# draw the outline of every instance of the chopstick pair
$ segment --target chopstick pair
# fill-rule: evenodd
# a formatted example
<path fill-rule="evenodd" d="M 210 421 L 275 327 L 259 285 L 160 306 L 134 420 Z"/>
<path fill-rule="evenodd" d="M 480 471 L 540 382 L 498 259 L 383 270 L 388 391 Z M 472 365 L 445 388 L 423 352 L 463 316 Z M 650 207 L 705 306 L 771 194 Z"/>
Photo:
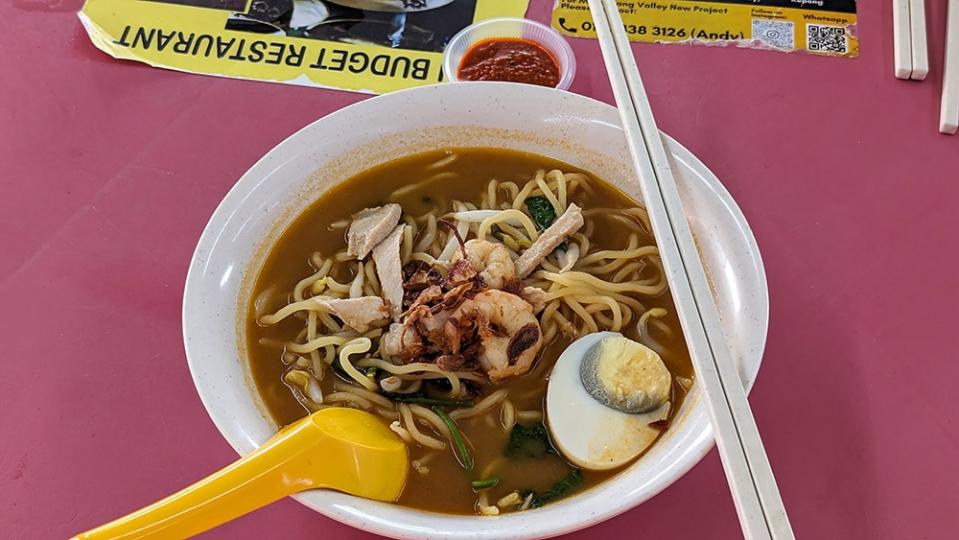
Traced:
<path fill-rule="evenodd" d="M 892 0 L 893 4 L 894 61 L 895 69 L 895 76 L 900 79 L 909 80 L 924 80 L 928 74 L 929 68 L 927 36 L 926 31 L 925 0 Z"/>
<path fill-rule="evenodd" d="M 719 314 L 682 205 L 666 152 L 623 26 L 615 0 L 589 0 L 589 5 L 632 158 L 679 316 L 710 415 L 717 444 L 744 534 L 747 539 L 793 540 L 794 536 L 747 400 L 745 391 L 720 323 Z"/>
<path fill-rule="evenodd" d="M 925 0 L 893 0 L 893 23 L 895 76 L 900 79 L 913 80 L 924 80 L 928 74 L 929 68 L 928 49 L 926 29 Z M 955 134 L 959 125 L 959 0 L 948 0 L 944 66 L 941 99 L 939 132 L 946 134 Z"/>

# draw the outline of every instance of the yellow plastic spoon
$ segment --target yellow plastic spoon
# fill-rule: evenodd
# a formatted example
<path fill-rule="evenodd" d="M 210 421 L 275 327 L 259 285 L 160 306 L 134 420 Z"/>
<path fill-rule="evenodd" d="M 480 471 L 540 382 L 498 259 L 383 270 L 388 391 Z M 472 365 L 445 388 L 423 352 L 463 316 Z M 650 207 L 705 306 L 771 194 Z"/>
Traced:
<path fill-rule="evenodd" d="M 376 417 L 363 411 L 344 408 L 328 408 L 316 412 L 283 429 L 258 449 L 218 472 L 156 503 L 75 537 L 81 539 L 183 538 L 200 533 L 293 493 L 315 488 L 328 488 L 375 500 L 396 501 L 404 487 L 408 471 L 408 457 L 406 445 Z"/>

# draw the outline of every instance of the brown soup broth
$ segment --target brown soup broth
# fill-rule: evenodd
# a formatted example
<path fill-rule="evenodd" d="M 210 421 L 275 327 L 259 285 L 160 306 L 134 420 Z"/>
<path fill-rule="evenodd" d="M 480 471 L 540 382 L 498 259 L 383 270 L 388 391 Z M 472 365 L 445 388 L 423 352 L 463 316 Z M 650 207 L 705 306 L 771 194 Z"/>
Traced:
<path fill-rule="evenodd" d="M 246 320 L 246 335 L 251 371 L 258 391 L 277 425 L 286 425 L 309 414 L 281 379 L 286 368 L 281 361 L 282 351 L 260 344 L 260 338 L 289 342 L 303 327 L 303 320 L 292 316 L 272 327 L 257 325 L 254 304 L 259 304 L 259 313 L 273 312 L 288 303 L 295 283 L 315 271 L 309 263 L 310 254 L 318 250 L 326 256 L 342 249 L 345 244 L 344 229 L 332 230 L 328 225 L 347 218 L 364 208 L 382 205 L 396 189 L 436 174 L 426 168 L 447 155 L 443 150 L 409 156 L 368 169 L 334 188 L 308 207 L 276 240 L 256 280 Z M 438 204 L 449 210 L 451 200 L 477 201 L 491 178 L 525 183 L 540 169 L 584 172 L 565 163 L 536 155 L 500 149 L 478 148 L 456 148 L 457 159 L 443 170 L 455 173 L 456 177 L 399 201 L 407 212 L 418 216 Z M 499 406 L 493 413 L 459 421 L 459 426 L 470 444 L 476 464 L 473 479 L 495 460 L 501 460 L 495 474 L 501 482 L 487 492 L 491 504 L 514 490 L 545 490 L 566 476 L 571 467 L 558 455 L 549 454 L 544 458 L 507 459 L 502 453 L 509 436 L 499 423 Z M 470 484 L 470 479 L 448 447 L 426 465 L 431 471 L 425 475 L 412 470 L 399 504 L 431 511 L 459 514 L 474 514 L 477 496 Z M 534 369 L 525 376 L 502 383 L 517 411 L 543 410 L 548 373 L 570 340 L 561 336 L 545 347 Z M 669 313 L 663 320 L 673 331 L 671 337 L 656 335 L 666 352 L 661 356 L 674 377 L 693 378 L 691 364 L 669 292 L 654 298 L 641 299 L 647 308 L 664 307 Z M 594 194 L 579 193 L 573 200 L 585 209 L 600 207 L 627 208 L 637 203 L 611 185 L 591 175 Z M 597 220 L 591 249 L 623 249 L 630 231 L 604 220 Z M 619 471 L 585 472 L 578 491 L 594 486 Z M 680 407 L 685 393 L 679 384 L 674 384 L 673 414 Z M 328 372 L 321 384 L 324 394 L 331 392 L 336 375 Z M 411 447 L 410 459 L 422 458 L 428 450 Z M 623 333 L 636 340 L 635 329 Z M 349 281 L 351 276 L 333 276 L 340 281 Z M 643 244 L 653 243 L 651 237 L 640 238 Z"/>

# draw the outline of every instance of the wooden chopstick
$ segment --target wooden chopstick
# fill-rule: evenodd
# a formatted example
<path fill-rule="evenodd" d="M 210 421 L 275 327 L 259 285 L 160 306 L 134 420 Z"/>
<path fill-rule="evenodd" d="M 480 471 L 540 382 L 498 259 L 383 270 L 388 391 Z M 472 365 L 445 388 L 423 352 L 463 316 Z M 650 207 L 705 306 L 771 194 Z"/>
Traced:
<path fill-rule="evenodd" d="M 909 80 L 913 69 L 912 62 L 912 44 L 910 14 L 910 0 L 892 0 L 893 6 L 892 14 L 893 18 L 894 56 L 894 74 L 896 78 Z"/>
<path fill-rule="evenodd" d="M 959 125 L 959 0 L 949 0 L 948 7 L 945 46 L 945 54 L 942 89 L 940 119 L 940 132 L 948 134 L 955 134 Z"/>
<path fill-rule="evenodd" d="M 909 78 L 913 80 L 924 80 L 929 72 L 928 44 L 926 28 L 925 0 L 909 0 L 910 47 L 911 51 L 911 72 Z"/>
<path fill-rule="evenodd" d="M 679 195 L 664 146 L 659 132 L 617 8 L 615 0 L 588 0 L 594 23 L 628 143 L 671 290 L 712 422 L 719 450 L 745 537 L 749 539 L 790 540 L 794 537 L 739 376 L 721 327 L 719 316 Z"/>

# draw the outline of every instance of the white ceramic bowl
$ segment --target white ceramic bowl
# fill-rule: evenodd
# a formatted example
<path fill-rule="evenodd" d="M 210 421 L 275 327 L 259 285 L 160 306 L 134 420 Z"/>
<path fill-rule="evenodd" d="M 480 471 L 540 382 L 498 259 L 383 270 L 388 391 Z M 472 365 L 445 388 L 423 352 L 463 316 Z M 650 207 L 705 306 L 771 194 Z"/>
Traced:
<path fill-rule="evenodd" d="M 225 197 L 208 224 L 198 244 L 186 282 L 183 316 L 185 346 L 191 372 L 201 398 L 219 431 L 240 454 L 247 454 L 276 431 L 251 383 L 246 363 L 242 316 L 246 311 L 248 291 L 273 238 L 305 207 L 333 185 L 370 166 L 415 152 L 454 146 L 491 146 L 523 150 L 554 157 L 594 172 L 640 200 L 617 115 L 611 106 L 577 95 L 535 86 L 504 83 L 464 83 L 424 87 L 368 99 L 322 118 L 286 139 L 254 165 Z M 298 501 L 334 519 L 365 530 L 400 538 L 456 538 L 460 539 L 541 538 L 580 529 L 630 509 L 664 489 L 696 464 L 712 446 L 711 429 L 698 387 L 694 386 L 675 423 L 646 455 L 617 476 L 599 486 L 540 509 L 488 518 L 435 514 L 319 490 L 295 496 Z M 768 299 L 764 272 L 755 241 L 738 207 L 714 175 L 686 149 L 667 137 L 680 190 L 706 266 L 711 275 L 724 325 L 747 388 L 752 384 L 760 365 L 767 329 Z"/>

